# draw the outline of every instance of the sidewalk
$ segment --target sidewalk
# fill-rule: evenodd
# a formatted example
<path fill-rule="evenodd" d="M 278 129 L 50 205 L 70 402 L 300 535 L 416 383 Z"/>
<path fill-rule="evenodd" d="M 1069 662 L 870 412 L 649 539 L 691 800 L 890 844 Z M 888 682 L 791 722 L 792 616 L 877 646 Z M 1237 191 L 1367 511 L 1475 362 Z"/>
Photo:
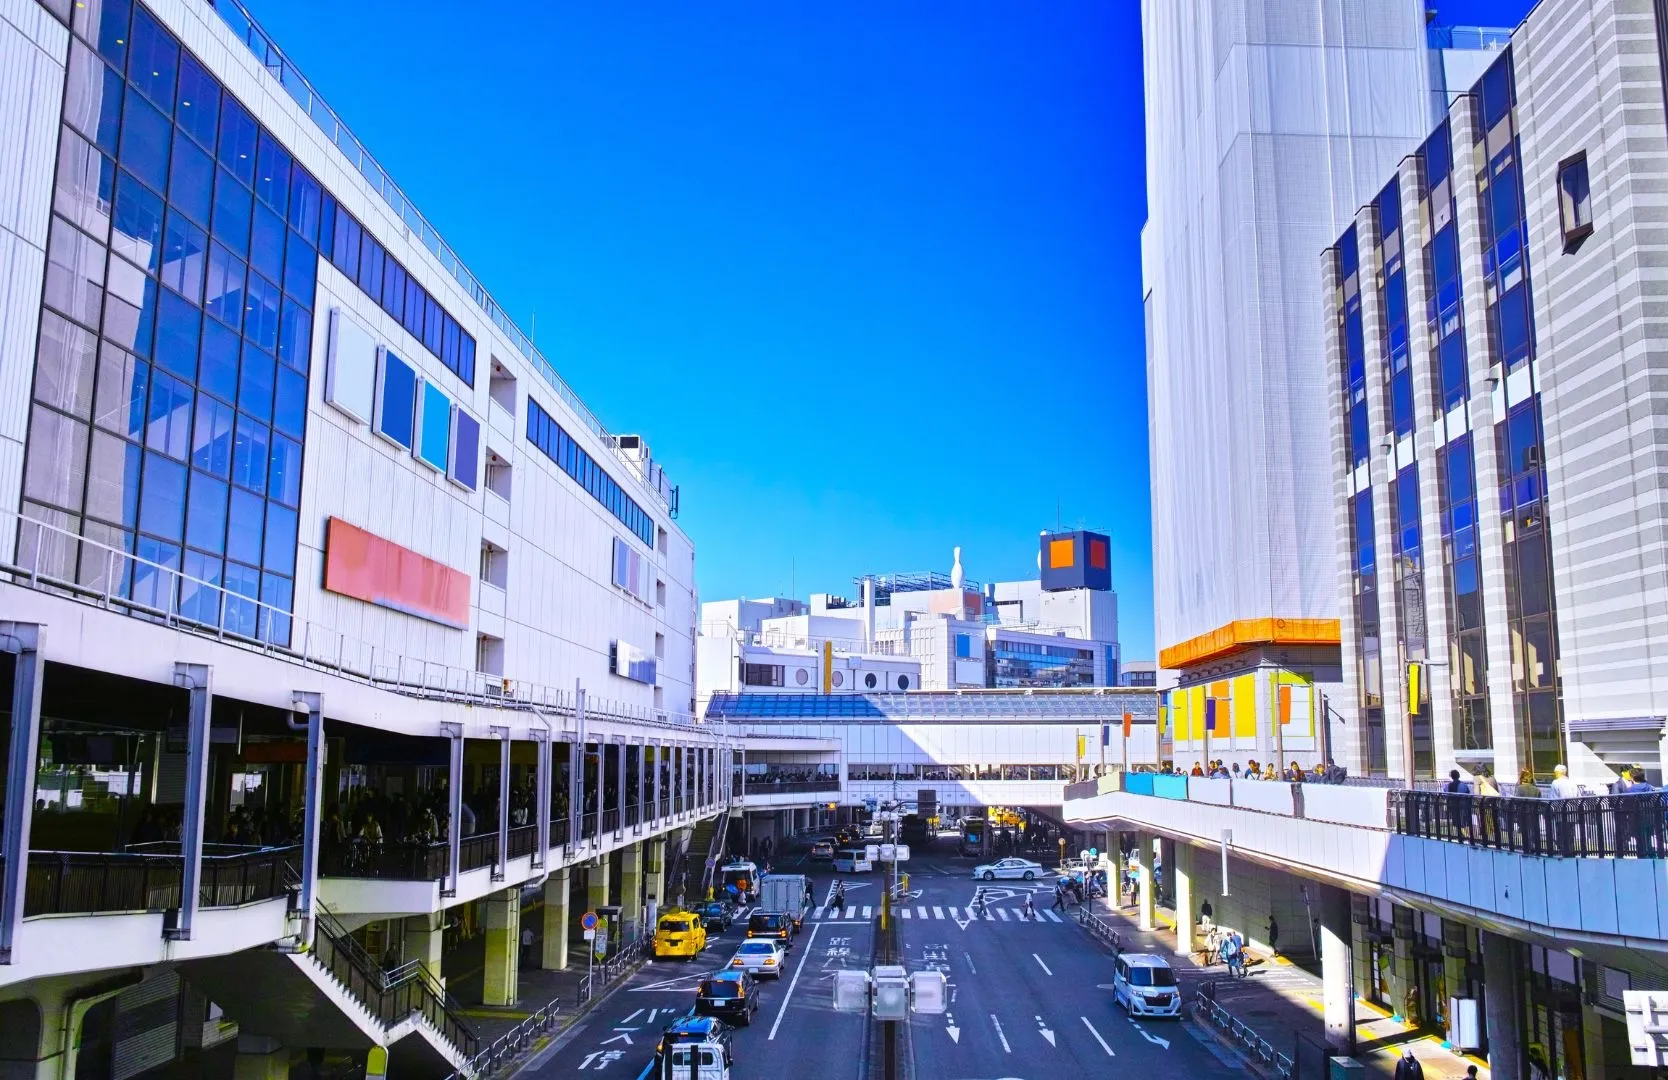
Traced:
<path fill-rule="evenodd" d="M 1301 1036 L 1313 1044 L 1324 1044 L 1323 991 L 1320 976 L 1285 959 L 1253 951 L 1247 979 L 1229 980 L 1222 966 L 1201 967 L 1194 956 L 1177 956 L 1173 911 L 1158 908 L 1158 930 L 1144 933 L 1136 929 L 1135 907 L 1114 907 L 1106 897 L 1093 900 L 1091 910 L 1114 923 L 1126 950 L 1150 951 L 1164 955 L 1175 969 L 1189 999 L 1205 983 L 1217 979 L 1216 1000 L 1225 1010 L 1289 1057 Z M 1391 1078 L 1404 1048 L 1411 1046 L 1428 1080 L 1463 1080 L 1470 1065 L 1477 1064 L 1479 1077 L 1485 1080 L 1490 1076 L 1486 1061 L 1444 1049 L 1441 1040 L 1392 1020 L 1387 1012 L 1358 997 L 1356 1001 L 1357 1059 L 1368 1067 L 1368 1077 Z"/>
<path fill-rule="evenodd" d="M 531 967 L 526 957 L 519 972 L 517 1005 L 507 1007 L 482 1005 L 485 938 L 483 934 L 462 943 L 445 955 L 447 993 L 460 1004 L 460 1012 L 484 1048 L 512 1030 L 525 1019 L 552 1002 L 561 1003 L 555 1029 L 559 1031 L 573 1021 L 580 1011 L 578 997 L 581 983 L 588 971 L 586 953 L 579 947 L 572 949 L 569 970 L 554 971 Z M 530 957 L 540 955 L 542 935 L 537 936 Z"/>

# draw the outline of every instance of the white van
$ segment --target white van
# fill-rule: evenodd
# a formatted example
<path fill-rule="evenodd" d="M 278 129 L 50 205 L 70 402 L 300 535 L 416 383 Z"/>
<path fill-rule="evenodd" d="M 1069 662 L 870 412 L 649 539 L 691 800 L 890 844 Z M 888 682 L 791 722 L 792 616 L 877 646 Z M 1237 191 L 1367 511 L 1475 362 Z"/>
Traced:
<path fill-rule="evenodd" d="M 1181 1010 L 1181 993 L 1173 970 L 1163 957 L 1152 954 L 1123 953 L 1116 960 L 1113 986 L 1115 1002 L 1120 1005 L 1131 1015 L 1179 1017 Z"/>
<path fill-rule="evenodd" d="M 866 873 L 872 871 L 873 863 L 865 849 L 861 848 L 844 848 L 836 851 L 833 863 L 833 869 L 840 873 Z"/>

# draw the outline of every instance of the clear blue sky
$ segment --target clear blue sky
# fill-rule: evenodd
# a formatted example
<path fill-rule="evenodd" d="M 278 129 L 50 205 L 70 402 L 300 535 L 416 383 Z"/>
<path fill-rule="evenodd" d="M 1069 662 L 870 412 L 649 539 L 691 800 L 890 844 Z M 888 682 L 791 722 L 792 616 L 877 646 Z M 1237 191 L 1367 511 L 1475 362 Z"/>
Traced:
<path fill-rule="evenodd" d="M 538 344 L 611 430 L 644 433 L 682 492 L 682 525 L 694 538 L 703 597 L 846 590 L 854 573 L 947 568 L 959 543 L 969 576 L 986 581 L 1034 574 L 1037 531 L 1061 521 L 1110 531 L 1126 658 L 1152 656 L 1150 533 L 1138 232 L 1145 217 L 1139 7 L 1133 0 L 1061 0 L 1046 4 L 931 2 L 539 4 L 511 7 L 396 0 L 252 0 L 255 14 L 524 329 L 536 318 Z M 1515 24 L 1529 0 L 1454 0 L 1441 6 L 1446 21 Z"/>

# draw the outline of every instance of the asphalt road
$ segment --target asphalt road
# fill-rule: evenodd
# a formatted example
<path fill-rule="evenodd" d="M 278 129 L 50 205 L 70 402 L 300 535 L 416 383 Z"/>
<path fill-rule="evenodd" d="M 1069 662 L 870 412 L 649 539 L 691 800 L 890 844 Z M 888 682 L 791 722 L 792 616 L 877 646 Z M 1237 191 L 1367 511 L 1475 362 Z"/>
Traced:
<path fill-rule="evenodd" d="M 1023 881 L 987 884 L 988 911 L 982 920 L 969 912 L 978 884 L 969 877 L 973 861 L 935 850 L 918 854 L 910 866 L 910 894 L 898 920 L 908 969 L 939 968 L 949 979 L 950 1009 L 944 1016 L 917 1015 L 911 1020 L 917 1080 L 997 1080 L 1119 1074 L 1159 1077 L 1247 1075 L 1190 1021 L 1131 1019 L 1111 1003 L 1112 956 L 1075 923 L 1075 912 L 1051 913 L 1052 890 L 1042 879 L 1031 885 L 1039 918 L 1031 923 L 1020 918 L 1027 886 Z M 831 971 L 841 967 L 867 968 L 872 947 L 871 913 L 879 902 L 880 875 L 847 877 L 848 918 L 840 919 L 819 906 L 795 944 L 784 979 L 764 986 L 763 1005 L 752 1026 L 735 1032 L 735 1080 L 847 1080 L 857 1075 L 864 1030 L 863 1017 L 832 1010 Z M 723 965 L 744 933 L 741 924 L 711 940 L 706 955 L 692 964 L 672 960 L 649 965 L 542 1056 L 527 1075 L 538 1079 L 606 1074 L 633 1080 L 651 1058 L 658 1034 L 670 1019 L 689 1010 L 700 977 Z M 811 873 L 823 899 L 833 877 L 826 864 L 801 863 L 793 856 L 778 861 L 776 870 Z"/>

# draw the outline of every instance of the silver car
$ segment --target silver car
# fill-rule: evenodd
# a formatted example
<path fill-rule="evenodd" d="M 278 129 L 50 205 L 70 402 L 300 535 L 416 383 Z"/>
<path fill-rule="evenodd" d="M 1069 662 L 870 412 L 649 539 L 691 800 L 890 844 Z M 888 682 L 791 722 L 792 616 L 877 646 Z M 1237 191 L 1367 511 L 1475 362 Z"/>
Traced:
<path fill-rule="evenodd" d="M 1025 859 L 1013 857 L 1001 859 L 993 863 L 973 867 L 973 877 L 980 880 L 991 881 L 1002 879 L 1034 880 L 1042 874 L 1043 868 L 1041 864 Z"/>
<path fill-rule="evenodd" d="M 786 949 L 781 939 L 767 938 L 752 938 L 742 943 L 727 966 L 731 969 L 745 970 L 757 977 L 780 978 L 786 961 Z"/>

